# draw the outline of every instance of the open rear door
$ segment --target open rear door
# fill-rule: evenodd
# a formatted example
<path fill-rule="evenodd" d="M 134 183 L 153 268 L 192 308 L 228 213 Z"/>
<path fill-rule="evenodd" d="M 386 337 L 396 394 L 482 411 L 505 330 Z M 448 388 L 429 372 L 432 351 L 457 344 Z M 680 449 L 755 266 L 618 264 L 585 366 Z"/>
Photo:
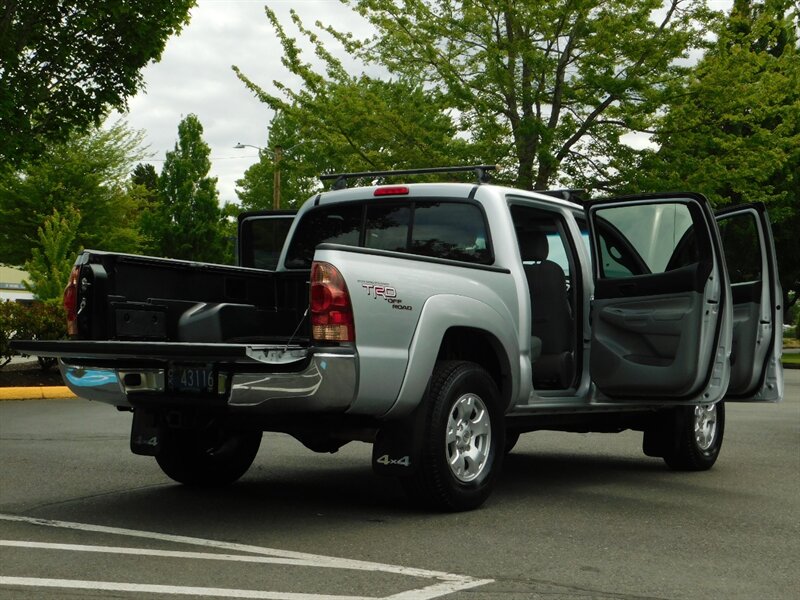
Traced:
<path fill-rule="evenodd" d="M 733 342 L 731 358 L 731 375 L 726 400 L 754 401 L 780 401 L 783 393 L 783 370 L 781 362 L 783 313 L 782 308 L 782 293 L 777 274 L 777 265 L 771 229 L 765 206 L 760 203 L 729 208 L 716 213 L 732 290 L 733 324 Z"/>
<path fill-rule="evenodd" d="M 702 195 L 681 192 L 601 200 L 586 207 L 590 228 L 595 286 L 591 312 L 592 331 L 590 365 L 591 378 L 606 400 L 668 401 L 684 404 L 712 403 L 722 399 L 726 391 L 730 375 L 728 358 L 731 346 L 731 317 L 730 288 L 723 260 L 720 239 L 713 213 Z"/>
<path fill-rule="evenodd" d="M 278 267 L 279 258 L 296 213 L 294 210 L 256 211 L 239 214 L 238 258 L 239 266 L 270 270 L 274 270 Z"/>

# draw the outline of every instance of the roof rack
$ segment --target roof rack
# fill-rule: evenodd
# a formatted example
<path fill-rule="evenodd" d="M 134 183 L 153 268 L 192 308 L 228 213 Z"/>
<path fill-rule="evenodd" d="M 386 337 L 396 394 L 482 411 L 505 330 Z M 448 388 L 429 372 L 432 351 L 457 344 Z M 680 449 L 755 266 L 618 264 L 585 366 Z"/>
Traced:
<path fill-rule="evenodd" d="M 347 187 L 347 180 L 368 177 L 380 177 L 404 175 L 415 175 L 441 173 L 470 172 L 474 172 L 479 183 L 486 183 L 491 179 L 487 171 L 493 171 L 497 169 L 497 165 L 476 165 L 472 166 L 457 166 L 379 171 L 371 171 L 335 174 L 324 174 L 319 177 L 322 182 L 334 180 L 332 190 L 339 190 Z"/>
<path fill-rule="evenodd" d="M 533 190 L 534 192 L 545 195 L 577 203 L 582 203 L 588 200 L 589 196 L 586 189 L 577 188 L 575 189 L 559 189 L 537 190 Z"/>

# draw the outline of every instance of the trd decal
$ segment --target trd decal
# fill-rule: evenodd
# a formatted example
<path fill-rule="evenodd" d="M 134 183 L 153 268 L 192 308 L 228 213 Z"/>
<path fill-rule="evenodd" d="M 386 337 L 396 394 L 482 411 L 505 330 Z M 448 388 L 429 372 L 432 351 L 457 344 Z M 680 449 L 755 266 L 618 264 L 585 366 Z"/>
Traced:
<path fill-rule="evenodd" d="M 367 294 L 375 298 L 382 297 L 388 299 L 397 297 L 397 293 L 395 288 L 384 284 L 380 284 L 366 283 L 366 282 L 361 285 L 367 292 Z"/>
<path fill-rule="evenodd" d="M 368 281 L 359 280 L 359 282 L 368 295 L 374 299 L 378 299 L 385 300 L 393 309 L 410 311 L 413 310 L 412 306 L 403 303 L 402 299 L 397 297 L 398 295 L 396 288 L 390 284 Z"/>

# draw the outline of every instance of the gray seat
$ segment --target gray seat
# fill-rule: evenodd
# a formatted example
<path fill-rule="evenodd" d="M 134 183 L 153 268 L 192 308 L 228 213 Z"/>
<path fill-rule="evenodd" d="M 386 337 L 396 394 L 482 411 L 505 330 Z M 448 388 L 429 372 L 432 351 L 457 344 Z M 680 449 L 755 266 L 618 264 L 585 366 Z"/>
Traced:
<path fill-rule="evenodd" d="M 574 368 L 574 323 L 569 301 L 564 273 L 559 265 L 547 259 L 549 251 L 547 236 L 539 231 L 518 232 L 521 257 L 523 261 L 533 263 L 523 265 L 529 287 L 531 300 L 532 326 L 531 335 L 540 341 L 541 353 L 538 359 L 532 355 L 534 384 L 544 388 L 568 388 L 573 380 Z M 537 340 L 533 340 L 532 346 L 537 346 Z"/>

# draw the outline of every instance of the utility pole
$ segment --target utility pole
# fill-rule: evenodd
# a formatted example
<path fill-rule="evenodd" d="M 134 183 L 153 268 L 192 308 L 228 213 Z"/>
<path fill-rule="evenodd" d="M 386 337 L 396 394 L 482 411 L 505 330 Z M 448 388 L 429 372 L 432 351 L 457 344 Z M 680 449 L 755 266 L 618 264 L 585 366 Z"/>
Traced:
<path fill-rule="evenodd" d="M 280 145 L 276 145 L 273 149 L 274 163 L 273 196 L 273 210 L 279 210 L 281 204 L 280 200 L 281 194 L 280 188 L 281 184 L 280 169 L 280 165 L 283 149 Z"/>

